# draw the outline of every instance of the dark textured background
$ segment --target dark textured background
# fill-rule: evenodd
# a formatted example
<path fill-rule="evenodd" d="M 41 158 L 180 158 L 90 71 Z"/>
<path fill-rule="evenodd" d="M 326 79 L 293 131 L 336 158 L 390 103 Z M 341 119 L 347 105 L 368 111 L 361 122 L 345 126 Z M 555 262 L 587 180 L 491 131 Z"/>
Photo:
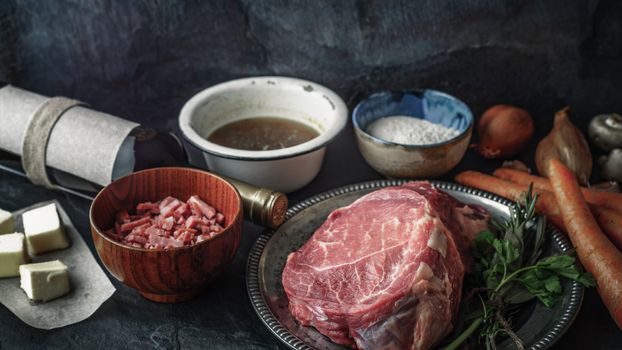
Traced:
<path fill-rule="evenodd" d="M 536 138 L 519 158 L 531 164 L 536 140 L 549 132 L 553 112 L 567 104 L 572 105 L 574 121 L 583 129 L 594 114 L 622 110 L 622 1 L 515 0 L 341 1 L 267 1 L 233 0 L 188 1 L 0 0 L 0 79 L 46 95 L 61 95 L 82 99 L 97 109 L 162 128 L 176 129 L 176 117 L 185 100 L 207 86 L 238 77 L 273 74 L 301 77 L 319 82 L 338 92 L 351 107 L 370 92 L 382 89 L 425 87 L 439 89 L 460 97 L 471 106 L 476 115 L 494 103 L 514 103 L 531 111 L 537 122 Z M 257 319 L 246 295 L 244 276 L 246 256 L 262 228 L 245 222 L 243 242 L 232 268 L 198 299 L 177 305 L 152 304 L 113 279 L 119 291 L 90 318 L 79 324 L 53 331 L 34 330 L 20 322 L 6 308 L 0 308 L 0 349 L 25 348 L 118 348 L 133 347 L 159 349 L 198 348 L 221 349 L 285 349 Z M 321 172 L 309 186 L 289 196 L 292 202 L 338 186 L 382 177 L 367 166 L 357 151 L 350 126 L 329 148 Z M 581 313 L 555 349 L 620 349 L 622 337 L 593 289 L 588 291 Z M 24 179 L 0 171 L 0 207 L 13 211 L 41 200 L 59 199 L 93 250 L 88 233 L 88 201 L 31 185 Z M 455 171 L 476 168 L 489 171 L 499 165 L 499 161 L 485 161 L 470 150 L 457 169 L 443 179 L 450 180 Z"/>
<path fill-rule="evenodd" d="M 517 104 L 529 109 L 538 119 L 549 118 L 555 110 L 568 103 L 574 108 L 576 117 L 585 121 L 596 113 L 622 110 L 620 87 L 622 80 L 622 1 L 461 1 L 457 0 L 403 1 L 263 1 L 235 0 L 186 1 L 2 0 L 0 4 L 0 78 L 27 89 L 50 95 L 64 95 L 84 100 L 96 108 L 123 117 L 161 127 L 176 128 L 176 116 L 184 101 L 203 88 L 230 79 L 252 75 L 285 75 L 310 79 L 334 89 L 351 105 L 362 97 L 377 89 L 423 87 L 441 89 L 462 98 L 478 113 L 491 104 L 502 102 Z M 549 123 L 538 123 L 548 129 Z"/>

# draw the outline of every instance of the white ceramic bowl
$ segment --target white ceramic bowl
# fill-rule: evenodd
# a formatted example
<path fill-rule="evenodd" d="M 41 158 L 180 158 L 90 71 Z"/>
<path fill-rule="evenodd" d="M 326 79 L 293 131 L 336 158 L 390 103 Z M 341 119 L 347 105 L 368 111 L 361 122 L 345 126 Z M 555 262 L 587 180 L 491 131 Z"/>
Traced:
<path fill-rule="evenodd" d="M 202 91 L 190 99 L 181 110 L 179 122 L 183 137 L 190 143 L 202 151 L 209 170 L 219 174 L 237 179 L 259 186 L 285 192 L 292 192 L 305 186 L 316 176 L 320 169 L 325 152 L 325 146 L 336 137 L 346 124 L 348 115 L 347 107 L 338 95 L 325 87 L 309 81 L 285 77 L 254 77 L 235 80 L 219 84 Z M 319 132 L 319 136 L 307 142 L 295 146 L 282 149 L 262 151 L 241 150 L 222 146 L 211 142 L 206 139 L 214 130 L 228 123 L 253 117 L 278 117 L 294 120 L 310 126 Z"/>

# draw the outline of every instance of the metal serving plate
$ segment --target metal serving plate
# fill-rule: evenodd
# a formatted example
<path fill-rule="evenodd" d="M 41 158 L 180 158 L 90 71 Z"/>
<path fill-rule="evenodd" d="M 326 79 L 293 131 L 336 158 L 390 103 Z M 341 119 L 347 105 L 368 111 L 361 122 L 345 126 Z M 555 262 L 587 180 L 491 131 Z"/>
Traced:
<path fill-rule="evenodd" d="M 292 349 L 301 350 L 344 350 L 345 348 L 334 343 L 311 327 L 300 326 L 289 312 L 281 281 L 281 275 L 288 255 L 303 245 L 334 209 L 345 206 L 362 196 L 376 189 L 403 184 L 403 180 L 377 180 L 338 188 L 312 197 L 294 206 L 288 210 L 285 223 L 276 230 L 267 230 L 258 238 L 249 255 L 247 266 L 247 289 L 252 305 L 262 321 L 277 337 Z M 561 337 L 571 324 L 579 311 L 584 293 L 583 287 L 577 282 L 565 281 L 563 294 L 554 307 L 549 309 L 534 301 L 527 303 L 513 317 L 514 327 L 528 349 L 547 349 Z M 486 192 L 451 183 L 431 181 L 435 186 L 463 202 L 476 204 L 484 207 L 496 219 L 508 218 L 510 201 Z M 564 235 L 550 226 L 545 255 L 569 251 L 572 247 Z M 514 344 L 509 339 L 499 344 L 498 349 L 515 349 Z"/>

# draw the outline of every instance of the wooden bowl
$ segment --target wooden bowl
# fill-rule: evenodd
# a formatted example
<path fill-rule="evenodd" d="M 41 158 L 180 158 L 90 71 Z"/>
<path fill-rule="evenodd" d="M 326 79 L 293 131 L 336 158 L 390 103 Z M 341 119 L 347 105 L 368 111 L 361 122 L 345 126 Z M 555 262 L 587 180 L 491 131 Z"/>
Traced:
<path fill-rule="evenodd" d="M 90 210 L 90 225 L 95 247 L 100 258 L 110 273 L 120 281 L 135 289 L 147 299 L 158 302 L 171 303 L 180 302 L 193 298 L 203 291 L 209 282 L 222 273 L 233 259 L 238 249 L 241 237 L 243 213 L 241 199 L 236 189 L 229 183 L 216 175 L 203 171 L 187 168 L 157 168 L 137 172 L 119 179 L 102 189 L 92 203 Z M 215 237 L 190 246 L 167 249 L 146 249 L 127 246 L 116 241 L 106 235 L 103 231 L 114 226 L 116 212 L 123 210 L 134 210 L 139 202 L 160 200 L 170 195 L 186 201 L 193 194 L 197 195 L 215 208 L 225 216 L 224 230 Z"/>

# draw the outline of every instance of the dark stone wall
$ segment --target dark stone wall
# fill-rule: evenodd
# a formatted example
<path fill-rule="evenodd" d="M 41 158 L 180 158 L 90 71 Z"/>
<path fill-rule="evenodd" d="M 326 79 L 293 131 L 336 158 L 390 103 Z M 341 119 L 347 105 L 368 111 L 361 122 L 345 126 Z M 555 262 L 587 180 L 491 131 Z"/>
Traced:
<path fill-rule="evenodd" d="M 491 104 L 504 102 L 520 105 L 530 110 L 537 119 L 549 120 L 554 111 L 567 104 L 573 107 L 579 124 L 584 124 L 596 113 L 622 110 L 622 1 L 527 0 L 469 1 L 452 0 L 418 1 L 347 0 L 341 1 L 255 1 L 249 0 L 171 1 L 79 0 L 1 0 L 0 5 L 0 78 L 30 90 L 50 95 L 63 95 L 85 100 L 97 109 L 155 126 L 175 128 L 177 114 L 185 100 L 205 87 L 234 78 L 255 75 L 285 75 L 310 79 L 336 90 L 351 106 L 364 96 L 376 90 L 421 87 L 440 89 L 462 98 L 478 113 Z M 538 125 L 547 130 L 551 123 L 543 122 Z"/>

